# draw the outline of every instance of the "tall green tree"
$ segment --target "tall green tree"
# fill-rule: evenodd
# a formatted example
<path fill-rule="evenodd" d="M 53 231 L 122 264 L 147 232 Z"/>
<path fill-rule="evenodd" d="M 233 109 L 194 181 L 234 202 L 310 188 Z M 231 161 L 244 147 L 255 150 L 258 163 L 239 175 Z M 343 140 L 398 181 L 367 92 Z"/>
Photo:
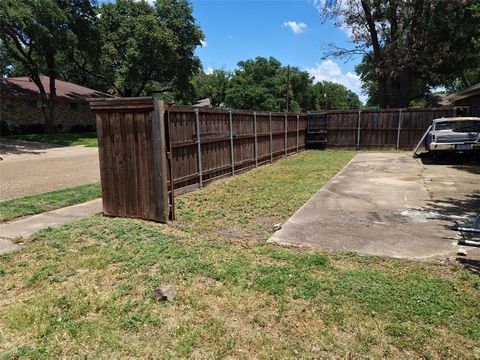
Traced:
<path fill-rule="evenodd" d="M 360 108 L 362 104 L 357 94 L 348 89 L 343 85 L 327 81 L 317 82 L 312 88 L 314 93 L 314 104 L 311 110 L 336 109 L 351 109 Z"/>
<path fill-rule="evenodd" d="M 480 29 L 474 10 L 480 0 L 412 0 L 408 1 L 394 0 L 385 1 L 369 0 L 335 0 L 323 2 L 321 12 L 323 18 L 334 20 L 337 26 L 350 28 L 353 36 L 354 46 L 345 50 L 331 45 L 331 50 L 327 55 L 341 56 L 362 55 L 363 59 L 357 70 L 370 97 L 370 102 L 376 101 L 381 107 L 407 107 L 412 100 L 424 97 L 432 87 L 444 86 L 462 77 L 465 72 L 478 64 L 479 52 L 474 50 L 475 39 L 479 39 Z"/>
<path fill-rule="evenodd" d="M 226 88 L 224 105 L 231 108 L 248 109 L 267 111 L 286 111 L 287 91 L 289 102 L 288 110 L 294 112 L 304 112 L 323 109 L 357 108 L 362 106 L 358 96 L 342 85 L 326 81 L 314 84 L 314 80 L 309 73 L 296 67 L 285 67 L 275 58 L 268 58 L 259 57 L 239 62 L 238 67 L 232 74 Z"/>
<path fill-rule="evenodd" d="M 226 93 L 225 102 L 227 106 L 232 108 L 273 111 L 279 111 L 285 109 L 286 74 L 285 70 L 277 59 L 270 57 L 269 59 L 261 57 L 238 62 L 238 69 L 234 71 L 228 89 Z"/>
<path fill-rule="evenodd" d="M 87 0 L 2 0 L 0 4 L 0 49 L 5 62 L 11 62 L 3 70 L 10 69 L 13 64 L 23 68 L 30 76 L 39 89 L 42 103 L 42 111 L 45 122 L 45 133 L 52 133 L 55 129 L 55 112 L 56 92 L 55 81 L 59 75 L 58 62 L 59 53 L 70 51 L 78 42 L 78 30 L 89 25 L 95 20 L 93 4 Z M 48 95 L 40 77 L 43 73 L 49 76 Z"/>
<path fill-rule="evenodd" d="M 211 74 L 207 74 L 202 70 L 195 76 L 193 81 L 193 85 L 196 91 L 195 96 L 195 100 L 201 100 L 199 99 L 209 98 L 211 102 L 212 107 L 218 107 L 224 104 L 227 90 L 228 88 L 231 75 L 229 72 L 222 69 L 215 69 Z"/>
<path fill-rule="evenodd" d="M 157 0 L 151 5 L 146 1 L 118 0 L 114 3 L 104 3 L 99 10 L 98 31 L 100 39 L 99 69 L 95 69 L 106 82 L 106 86 L 113 89 L 121 96 L 138 96 L 148 94 L 162 94 L 174 92 L 188 94 L 191 76 L 198 71 L 201 62 L 194 54 L 195 48 L 200 45 L 203 35 L 192 14 L 192 8 L 186 0 Z"/>

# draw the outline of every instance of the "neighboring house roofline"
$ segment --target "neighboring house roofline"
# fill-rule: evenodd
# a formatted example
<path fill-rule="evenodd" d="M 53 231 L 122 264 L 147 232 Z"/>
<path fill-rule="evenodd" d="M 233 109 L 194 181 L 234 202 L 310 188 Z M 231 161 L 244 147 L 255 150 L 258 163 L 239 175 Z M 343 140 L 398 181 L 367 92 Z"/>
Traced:
<path fill-rule="evenodd" d="M 448 98 L 449 100 L 454 101 L 462 99 L 467 98 L 474 95 L 480 95 L 480 83 L 477 83 L 463 90 L 453 94 L 449 95 Z"/>
<path fill-rule="evenodd" d="M 25 97 L 36 98 L 36 99 L 40 98 L 40 92 L 36 84 L 28 77 L 12 77 L 0 79 L 0 96 Z M 55 82 L 56 92 L 56 96 L 58 99 L 71 100 L 85 100 L 88 98 L 95 98 L 112 97 L 111 95 L 72 83 L 56 79 Z M 48 96 L 49 94 L 49 77 L 41 75 L 41 81 Z"/>

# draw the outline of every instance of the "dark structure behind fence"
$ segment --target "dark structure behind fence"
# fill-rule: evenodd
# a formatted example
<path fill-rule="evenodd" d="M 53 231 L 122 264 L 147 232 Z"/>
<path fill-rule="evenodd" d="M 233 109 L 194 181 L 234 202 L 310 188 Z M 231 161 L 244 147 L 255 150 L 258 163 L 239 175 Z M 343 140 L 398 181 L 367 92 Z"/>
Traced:
<path fill-rule="evenodd" d="M 314 113 L 309 113 L 309 126 L 316 130 L 307 134 L 307 147 L 315 147 L 320 143 L 329 148 L 376 149 L 397 149 L 410 150 L 414 148 L 434 118 L 449 117 L 456 115 L 454 109 L 446 108 L 438 109 L 398 109 L 330 111 Z"/>

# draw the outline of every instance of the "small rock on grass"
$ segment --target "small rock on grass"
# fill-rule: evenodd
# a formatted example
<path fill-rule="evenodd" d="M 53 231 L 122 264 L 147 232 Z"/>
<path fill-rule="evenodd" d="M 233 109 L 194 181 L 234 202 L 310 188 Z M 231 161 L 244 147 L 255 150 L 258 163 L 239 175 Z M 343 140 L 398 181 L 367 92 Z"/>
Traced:
<path fill-rule="evenodd" d="M 275 224 L 272 229 L 273 229 L 274 233 L 275 232 L 281 229 L 282 228 L 282 224 L 278 223 L 279 224 Z"/>
<path fill-rule="evenodd" d="M 159 301 L 173 301 L 175 298 L 176 292 L 176 288 L 172 285 L 167 285 L 158 288 L 154 290 L 152 296 L 154 300 Z"/>

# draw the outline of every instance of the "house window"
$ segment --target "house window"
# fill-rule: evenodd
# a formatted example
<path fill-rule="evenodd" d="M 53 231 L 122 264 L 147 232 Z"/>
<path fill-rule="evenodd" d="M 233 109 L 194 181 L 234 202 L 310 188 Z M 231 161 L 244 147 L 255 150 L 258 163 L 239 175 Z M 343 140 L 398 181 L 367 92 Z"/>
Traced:
<path fill-rule="evenodd" d="M 73 110 L 77 110 L 78 108 L 78 103 L 72 102 L 70 104 L 70 108 Z"/>

